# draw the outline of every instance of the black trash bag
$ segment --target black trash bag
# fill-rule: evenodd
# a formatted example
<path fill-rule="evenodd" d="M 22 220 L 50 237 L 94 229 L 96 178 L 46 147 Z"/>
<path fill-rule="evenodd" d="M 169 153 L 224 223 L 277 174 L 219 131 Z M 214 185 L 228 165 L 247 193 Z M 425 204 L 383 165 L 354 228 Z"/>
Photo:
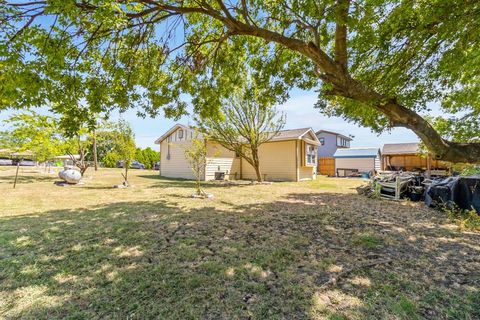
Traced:
<path fill-rule="evenodd" d="M 471 176 L 469 177 L 450 177 L 443 180 L 432 183 L 427 189 L 425 195 L 425 203 L 429 206 L 436 207 L 434 206 L 445 205 L 449 208 L 457 207 L 461 209 L 469 210 L 474 209 L 480 214 L 480 176 Z"/>

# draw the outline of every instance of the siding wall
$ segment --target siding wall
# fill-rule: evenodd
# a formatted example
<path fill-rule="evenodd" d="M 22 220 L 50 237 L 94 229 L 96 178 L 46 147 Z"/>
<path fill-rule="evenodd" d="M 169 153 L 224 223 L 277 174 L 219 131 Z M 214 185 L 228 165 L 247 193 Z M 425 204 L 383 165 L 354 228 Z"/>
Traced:
<path fill-rule="evenodd" d="M 194 179 L 195 178 L 189 164 L 184 155 L 184 150 L 189 147 L 191 139 L 193 135 L 193 130 L 184 130 L 183 138 L 179 138 L 178 129 L 170 135 L 170 143 L 168 138 L 163 140 L 160 145 L 161 156 L 160 159 L 160 176 L 175 178 Z M 170 157 L 168 158 L 169 153 Z"/>
<path fill-rule="evenodd" d="M 316 167 L 308 167 L 302 166 L 300 167 L 299 168 L 299 179 L 300 181 L 305 180 L 309 180 L 316 179 Z"/>
<path fill-rule="evenodd" d="M 317 135 L 319 139 L 323 137 L 325 141 L 324 145 L 319 145 L 318 148 L 318 157 L 332 157 L 335 152 L 337 149 L 337 136 L 333 134 L 323 132 Z"/>
<path fill-rule="evenodd" d="M 261 171 L 267 181 L 297 181 L 297 174 L 299 180 L 308 180 L 316 178 L 316 166 L 304 166 L 305 150 L 304 141 L 287 141 L 271 142 L 261 145 L 259 150 L 260 166 Z M 243 159 L 235 158 L 234 152 L 228 150 L 214 142 L 207 142 L 207 164 L 205 172 L 205 180 L 213 180 L 217 171 L 225 172 L 225 179 L 239 179 L 256 180 L 256 176 L 254 168 Z M 190 166 L 184 155 L 184 150 L 189 147 L 191 139 L 194 133 L 192 130 L 184 133 L 184 137 L 180 139 L 177 130 L 171 134 L 169 143 L 169 138 L 162 141 L 160 145 L 161 154 L 160 165 L 160 175 L 167 177 L 175 178 L 194 179 Z M 298 153 L 296 150 L 296 142 L 298 146 Z M 298 163 L 298 173 L 297 171 L 296 160 Z M 168 160 L 168 153 L 170 156 Z"/>
<path fill-rule="evenodd" d="M 336 158 L 335 161 L 335 174 L 337 173 L 337 169 L 356 169 L 360 172 L 368 172 L 375 169 L 375 158 Z"/>
<path fill-rule="evenodd" d="M 277 142 L 271 142 L 260 145 L 259 151 L 260 169 L 262 174 L 265 175 L 265 180 L 270 181 L 296 181 L 296 176 L 297 176 L 295 163 L 296 159 L 295 150 L 295 141 L 281 141 Z M 256 176 L 254 168 L 242 159 L 242 179 L 255 180 Z"/>
<path fill-rule="evenodd" d="M 205 173 L 206 173 L 205 180 L 215 180 L 215 172 L 219 171 L 221 172 L 225 172 L 225 179 L 240 179 L 240 159 L 235 157 L 235 153 L 223 147 L 217 143 L 209 141 L 207 144 L 207 163 Z"/>

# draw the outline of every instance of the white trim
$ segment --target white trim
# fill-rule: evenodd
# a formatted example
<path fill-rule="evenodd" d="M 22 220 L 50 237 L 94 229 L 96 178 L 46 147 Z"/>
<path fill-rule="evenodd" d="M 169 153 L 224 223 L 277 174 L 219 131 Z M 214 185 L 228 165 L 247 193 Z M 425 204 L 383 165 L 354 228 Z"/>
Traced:
<path fill-rule="evenodd" d="M 156 140 L 155 141 L 154 143 L 157 144 L 161 144 L 162 141 L 166 139 L 169 135 L 179 128 L 186 130 L 192 130 L 189 127 L 181 124 L 176 124 L 171 128 L 164 134 Z"/>

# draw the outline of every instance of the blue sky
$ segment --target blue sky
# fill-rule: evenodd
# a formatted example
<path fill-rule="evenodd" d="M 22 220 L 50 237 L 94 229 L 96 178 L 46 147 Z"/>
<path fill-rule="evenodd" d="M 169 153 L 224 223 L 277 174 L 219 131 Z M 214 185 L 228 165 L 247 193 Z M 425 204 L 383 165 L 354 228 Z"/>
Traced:
<path fill-rule="evenodd" d="M 373 147 L 381 147 L 384 143 L 407 142 L 414 142 L 419 141 L 418 137 L 411 131 L 403 128 L 395 128 L 391 132 L 378 135 L 369 129 L 348 122 L 341 118 L 335 117 L 326 117 L 313 107 L 317 99 L 317 93 L 295 90 L 291 94 L 291 98 L 285 103 L 277 107 L 286 113 L 286 129 L 306 127 L 312 127 L 315 131 L 322 129 L 338 132 L 347 135 L 351 134 L 355 136 L 351 146 L 354 147 L 366 146 Z M 159 148 L 154 143 L 155 140 L 176 123 L 175 121 L 161 117 L 153 119 L 149 118 L 143 119 L 137 117 L 135 109 L 132 109 L 121 116 L 126 120 L 130 122 L 135 132 L 137 145 L 144 147 L 152 147 Z M 193 124 L 192 118 L 184 117 L 177 122 L 185 124 Z M 118 114 L 116 114 L 111 118 L 118 118 Z"/>
<path fill-rule="evenodd" d="M 418 137 L 411 131 L 403 128 L 394 128 L 391 132 L 378 135 L 369 129 L 348 122 L 341 118 L 335 117 L 326 117 L 313 107 L 317 99 L 317 93 L 313 91 L 308 91 L 292 90 L 291 97 L 286 103 L 278 106 L 278 109 L 284 111 L 287 117 L 285 129 L 289 129 L 307 127 L 311 127 L 316 131 L 321 129 L 338 132 L 347 135 L 354 135 L 351 147 L 358 147 L 365 146 L 370 147 L 381 147 L 384 143 L 407 142 L 412 142 L 419 141 Z M 121 115 L 115 113 L 109 118 L 116 121 L 120 116 L 131 124 L 135 133 L 136 145 L 143 148 L 150 147 L 158 149 L 158 145 L 153 144 L 155 140 L 177 122 L 160 116 L 153 119 L 148 117 L 144 119 L 137 116 L 135 107 Z M 0 111 L 0 120 L 2 122 L 13 113 L 19 111 Z M 188 117 L 183 117 L 178 122 L 186 125 L 193 124 L 193 120 Z M 437 113 L 439 109 L 433 106 L 433 112 Z M 0 128 L 0 130 L 7 128 L 3 124 Z"/>

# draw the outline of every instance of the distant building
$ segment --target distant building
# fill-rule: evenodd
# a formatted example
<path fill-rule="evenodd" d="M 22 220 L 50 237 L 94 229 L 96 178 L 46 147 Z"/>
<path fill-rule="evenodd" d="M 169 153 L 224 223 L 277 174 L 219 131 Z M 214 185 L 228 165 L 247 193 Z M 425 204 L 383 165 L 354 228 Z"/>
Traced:
<path fill-rule="evenodd" d="M 380 161 L 381 155 L 379 148 L 365 147 L 360 148 L 342 149 L 337 150 L 334 155 L 335 161 L 335 175 L 340 177 L 357 176 L 363 173 L 372 174 L 381 169 Z"/>
<path fill-rule="evenodd" d="M 434 160 L 426 154 L 422 153 L 420 144 L 415 142 L 416 143 L 400 143 L 384 144 L 382 151 L 382 170 L 391 170 L 396 171 L 400 170 L 407 171 L 426 171 L 428 168 L 442 170 L 448 169 L 452 166 L 449 162 Z"/>
<path fill-rule="evenodd" d="M 318 148 L 318 157 L 333 157 L 337 149 L 350 148 L 350 143 L 353 139 L 352 138 L 335 132 L 323 130 L 316 131 L 316 135 L 320 142 L 320 146 Z"/>
<path fill-rule="evenodd" d="M 263 144 L 259 148 L 260 168 L 265 180 L 270 181 L 296 181 L 316 179 L 317 171 L 317 163 L 316 150 L 319 143 L 312 128 L 302 128 L 290 130 L 282 130 L 269 141 Z M 190 146 L 194 133 L 193 129 L 183 125 L 177 124 L 154 142 L 160 145 L 161 152 L 160 169 L 160 175 L 173 178 L 195 179 L 190 165 L 185 157 L 184 150 Z M 205 173 L 201 180 L 256 179 L 256 174 L 254 168 L 242 158 L 213 140 L 205 140 L 207 149 Z"/>

